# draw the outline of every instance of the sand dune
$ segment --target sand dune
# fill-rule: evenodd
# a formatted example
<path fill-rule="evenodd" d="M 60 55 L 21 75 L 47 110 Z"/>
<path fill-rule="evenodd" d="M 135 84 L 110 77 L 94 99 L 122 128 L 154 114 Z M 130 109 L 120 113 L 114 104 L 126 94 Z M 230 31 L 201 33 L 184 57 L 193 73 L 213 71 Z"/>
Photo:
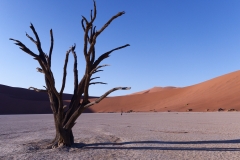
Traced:
<path fill-rule="evenodd" d="M 215 78 L 198 84 L 186 87 L 180 88 L 175 88 L 173 87 L 169 88 L 165 88 L 157 87 L 130 95 L 126 96 L 122 96 L 109 98 L 105 99 L 100 103 L 90 108 L 95 112 L 120 112 L 122 109 L 124 112 L 132 110 L 138 112 L 147 111 L 185 111 L 192 108 L 192 111 L 206 111 L 207 109 L 210 111 L 217 111 L 220 107 L 226 110 L 233 109 L 240 110 L 240 71 L 236 71 L 231 73 L 221 76 Z"/>
<path fill-rule="evenodd" d="M 153 87 L 153 88 L 125 96 L 111 97 L 105 99 L 98 104 L 91 107 L 87 112 L 119 112 L 123 111 L 126 112 L 131 110 L 137 112 L 169 111 L 187 111 L 188 109 L 192 109 L 192 111 L 216 111 L 222 107 L 225 111 L 231 109 L 240 110 L 240 71 L 236 71 L 231 73 L 223 75 L 201 83 L 186 87 L 179 88 L 175 87 Z M 19 114 L 28 113 L 32 114 L 37 113 L 51 113 L 47 94 L 43 93 L 39 93 L 25 89 L 11 87 L 0 85 L 0 114 Z M 65 104 L 69 103 L 71 96 L 70 94 L 64 94 Z"/>
<path fill-rule="evenodd" d="M 22 88 L 11 87 L 3 85 L 0 85 L 0 114 L 43 114 L 52 113 L 49 102 L 48 95 L 45 93 L 40 92 L 40 93 L 30 90 Z M 63 100 L 67 100 L 71 99 L 72 95 L 70 94 L 63 94 Z M 66 105 L 67 103 L 68 105 L 68 101 L 64 101 Z M 85 112 L 91 112 L 91 110 L 90 109 Z"/>

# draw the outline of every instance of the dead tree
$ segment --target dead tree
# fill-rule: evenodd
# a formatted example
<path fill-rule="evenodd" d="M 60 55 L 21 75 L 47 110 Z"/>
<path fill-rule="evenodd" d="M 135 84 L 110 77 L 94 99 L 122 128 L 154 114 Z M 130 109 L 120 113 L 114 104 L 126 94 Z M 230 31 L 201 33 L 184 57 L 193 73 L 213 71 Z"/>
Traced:
<path fill-rule="evenodd" d="M 38 50 L 38 54 L 34 53 L 21 42 L 21 41 L 10 38 L 10 40 L 14 40 L 16 45 L 20 46 L 20 49 L 30 55 L 36 60 L 37 60 L 41 68 L 37 68 L 37 71 L 44 74 L 45 82 L 46 84 L 45 89 L 39 89 L 32 87 L 28 88 L 40 92 L 45 92 L 49 95 L 50 104 L 54 117 L 55 126 L 56 132 L 55 138 L 51 144 L 53 147 L 64 146 L 70 146 L 74 143 L 74 139 L 72 131 L 73 126 L 76 124 L 76 120 L 81 114 L 85 109 L 99 102 L 112 92 L 118 90 L 129 90 L 131 87 L 117 87 L 110 90 L 94 101 L 90 102 L 89 97 L 89 86 L 92 84 L 106 84 L 102 82 L 93 82 L 91 81 L 100 77 L 96 77 L 92 78 L 93 74 L 102 71 L 101 68 L 109 65 L 99 65 L 103 60 L 109 57 L 112 52 L 129 46 L 129 44 L 124 45 L 113 49 L 103 54 L 96 59 L 95 50 L 95 46 L 97 38 L 108 26 L 112 21 L 121 16 L 126 12 L 120 12 L 115 15 L 107 21 L 107 22 L 101 29 L 97 31 L 93 23 L 96 18 L 97 10 L 95 0 L 94 2 L 94 9 L 90 15 L 91 20 L 87 20 L 83 15 L 81 23 L 84 33 L 84 42 L 83 51 L 86 63 L 85 72 L 80 82 L 78 79 L 77 60 L 77 56 L 75 50 L 76 45 L 74 44 L 66 53 L 65 61 L 63 69 L 63 73 L 62 84 L 60 91 L 57 91 L 55 84 L 55 80 L 53 74 L 51 70 L 51 60 L 54 42 L 52 28 L 50 32 L 51 43 L 48 55 L 42 50 L 41 43 L 38 35 L 33 25 L 31 23 L 30 27 L 33 32 L 35 39 L 30 36 L 26 33 L 26 36 L 34 43 L 35 43 Z M 74 64 L 73 68 L 74 76 L 74 89 L 72 98 L 70 103 L 68 107 L 63 105 L 63 101 L 62 97 L 65 86 L 66 80 L 67 69 L 68 59 L 70 53 L 72 53 L 74 58 Z"/>

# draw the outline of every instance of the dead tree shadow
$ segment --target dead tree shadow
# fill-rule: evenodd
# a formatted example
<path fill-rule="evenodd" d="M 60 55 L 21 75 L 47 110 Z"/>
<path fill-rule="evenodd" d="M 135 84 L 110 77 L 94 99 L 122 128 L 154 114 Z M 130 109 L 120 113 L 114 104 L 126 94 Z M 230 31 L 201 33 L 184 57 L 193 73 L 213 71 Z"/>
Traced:
<path fill-rule="evenodd" d="M 240 139 L 236 139 L 234 140 L 219 140 L 199 141 L 134 141 L 128 142 L 108 143 L 93 143 L 89 144 L 79 143 L 75 143 L 72 147 L 76 148 L 89 149 L 118 149 L 122 150 L 126 149 L 139 150 L 169 150 L 188 151 L 240 151 L 240 148 L 235 148 L 211 147 L 165 147 L 149 147 L 145 145 L 148 144 L 184 144 L 182 145 L 191 144 L 235 144 L 240 143 Z M 124 145 L 129 145 L 132 144 L 142 144 L 146 146 L 136 146 L 138 147 L 130 146 L 126 146 Z"/>

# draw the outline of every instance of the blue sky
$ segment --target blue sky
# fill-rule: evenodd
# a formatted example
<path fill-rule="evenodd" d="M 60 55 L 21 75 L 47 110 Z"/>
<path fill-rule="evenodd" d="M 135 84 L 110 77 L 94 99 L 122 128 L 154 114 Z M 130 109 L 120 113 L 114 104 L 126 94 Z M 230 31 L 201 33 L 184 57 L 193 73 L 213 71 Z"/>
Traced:
<path fill-rule="evenodd" d="M 90 94 L 98 97 L 113 87 L 124 86 L 129 86 L 133 88 L 129 91 L 117 91 L 111 94 L 111 96 L 116 96 L 128 94 L 157 86 L 170 86 L 183 87 L 199 83 L 224 74 L 238 70 L 240 66 L 240 0 L 141 0 L 137 1 L 133 0 L 96 0 L 97 6 L 97 18 L 95 24 L 99 30 L 107 20 L 120 11 L 124 11 L 127 13 L 114 21 L 98 38 L 96 48 L 96 53 L 98 57 L 103 53 L 121 45 L 129 44 L 132 46 L 113 52 L 110 57 L 100 64 L 110 64 L 111 66 L 104 68 L 104 72 L 100 72 L 95 76 L 100 76 L 102 82 L 109 83 L 106 85 L 92 85 L 90 88 Z M 56 87 L 59 91 L 62 80 L 63 64 L 66 52 L 70 46 L 76 43 L 76 50 L 78 57 L 79 80 L 84 72 L 85 63 L 83 55 L 83 31 L 81 27 L 81 14 L 89 19 L 90 11 L 93 7 L 93 0 L 78 0 L 60 1 L 54 0 L 50 1 L 44 0 L 40 1 L 24 0 L 19 1 L 15 0 L 1 0 L 0 3 L 0 75 L 0 84 L 18 87 L 27 88 L 31 86 L 41 88 L 45 85 L 43 75 L 36 71 L 36 67 L 39 67 L 37 61 L 33 60 L 31 56 L 21 51 L 9 38 L 17 39 L 21 41 L 33 51 L 37 53 L 35 45 L 25 36 L 25 32 L 32 36 L 33 35 L 29 27 L 31 21 L 34 25 L 40 37 L 44 51 L 48 52 L 50 44 L 49 31 L 52 27 L 55 41 L 52 60 L 52 68 L 56 83 Z M 66 93 L 73 93 L 73 57 L 70 56 L 67 73 L 67 80 L 65 90 Z"/>

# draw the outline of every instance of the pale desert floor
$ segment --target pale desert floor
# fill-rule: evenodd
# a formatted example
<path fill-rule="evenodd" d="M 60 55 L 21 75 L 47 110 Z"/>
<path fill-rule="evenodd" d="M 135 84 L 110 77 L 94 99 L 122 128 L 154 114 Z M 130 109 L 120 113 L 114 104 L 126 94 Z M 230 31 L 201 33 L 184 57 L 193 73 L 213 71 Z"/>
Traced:
<path fill-rule="evenodd" d="M 6 160 L 11 159 L 52 159 L 50 160 L 59 159 L 79 159 L 83 160 L 92 159 L 156 159 L 167 160 L 174 159 L 178 160 L 185 159 L 217 159 L 230 159 L 228 160 L 240 159 L 240 112 L 230 112 L 195 113 L 183 112 L 179 113 L 173 112 L 167 113 L 161 113 L 124 113 L 121 117 L 120 113 L 96 113 L 84 114 L 80 116 L 73 130 L 76 144 L 71 148 L 67 148 L 45 149 L 47 142 L 54 138 L 54 128 L 52 115 L 0 115 L 0 159 Z"/>

